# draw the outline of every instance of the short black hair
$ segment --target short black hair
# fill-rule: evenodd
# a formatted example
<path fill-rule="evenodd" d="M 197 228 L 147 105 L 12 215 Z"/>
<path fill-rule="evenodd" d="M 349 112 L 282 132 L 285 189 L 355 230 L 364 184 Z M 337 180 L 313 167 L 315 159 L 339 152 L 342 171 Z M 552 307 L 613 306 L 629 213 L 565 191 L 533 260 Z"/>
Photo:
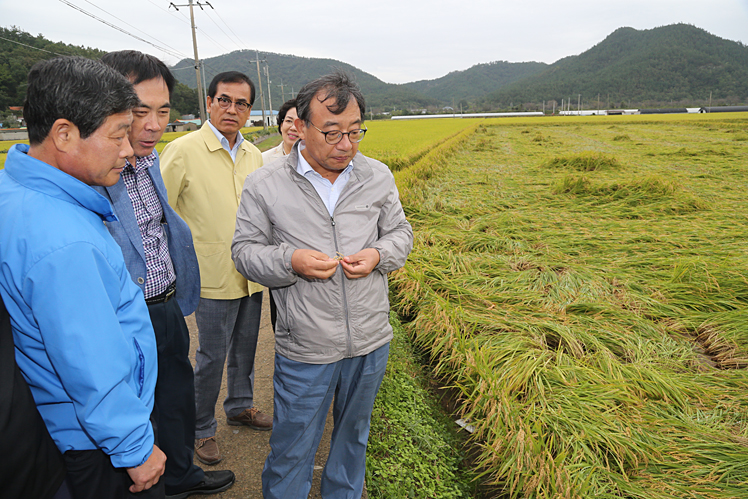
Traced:
<path fill-rule="evenodd" d="M 339 70 L 314 80 L 303 86 L 296 97 L 298 117 L 306 123 L 310 123 L 310 104 L 312 100 L 318 93 L 322 93 L 321 101 L 325 101 L 331 98 L 335 101 L 326 107 L 332 114 L 341 114 L 347 107 L 351 97 L 355 98 L 360 110 L 362 122 L 365 116 L 365 100 L 357 83 L 345 72 Z"/>
<path fill-rule="evenodd" d="M 138 105 L 139 100 L 131 83 L 123 76 L 112 68 L 100 62 L 76 56 L 63 56 L 36 63 L 31 69 L 28 75 L 28 84 L 23 108 L 23 115 L 27 125 L 30 144 L 39 144 L 44 141 L 56 120 L 67 119 L 78 128 L 81 138 L 85 139 L 95 132 L 106 120 L 109 116 L 127 111 Z"/>
<path fill-rule="evenodd" d="M 297 107 L 296 99 L 290 99 L 283 104 L 278 111 L 277 120 L 278 127 L 280 127 L 286 116 L 289 110 Z"/>
<path fill-rule="evenodd" d="M 167 86 L 170 97 L 174 89 L 176 82 L 175 78 L 166 65 L 160 60 L 154 56 L 133 50 L 125 50 L 107 53 L 102 57 L 101 61 L 116 70 L 127 78 L 135 85 L 145 81 L 157 78 L 162 78 Z"/>
<path fill-rule="evenodd" d="M 230 71 L 217 74 L 212 80 L 208 89 L 208 96 L 212 99 L 214 98 L 217 92 L 217 87 L 219 83 L 247 83 L 250 87 L 250 96 L 249 105 L 252 106 L 255 99 L 255 86 L 248 76 L 238 71 Z"/>

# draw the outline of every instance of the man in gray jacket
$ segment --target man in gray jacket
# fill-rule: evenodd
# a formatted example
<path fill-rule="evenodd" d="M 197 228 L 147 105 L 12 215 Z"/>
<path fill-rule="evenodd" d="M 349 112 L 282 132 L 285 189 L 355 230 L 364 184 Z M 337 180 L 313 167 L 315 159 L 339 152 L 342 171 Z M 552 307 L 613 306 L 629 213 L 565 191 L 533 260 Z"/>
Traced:
<path fill-rule="evenodd" d="M 387 273 L 402 267 L 412 247 L 413 233 L 404 215 L 393 176 L 386 165 L 358 153 L 358 144 L 364 137 L 364 99 L 357 85 L 344 73 L 335 73 L 308 83 L 297 95 L 298 118 L 295 124 L 301 139 L 289 154 L 250 174 L 244 185 L 231 252 L 238 271 L 248 279 L 271 288 L 277 307 L 273 434 L 270 440 L 271 449 L 262 474 L 264 498 L 307 498 L 310 488 L 315 453 L 323 432 L 327 412 L 334 398 L 334 427 L 330 452 L 322 477 L 321 492 L 325 498 L 361 498 L 364 480 L 366 449 L 373 403 L 385 371 L 392 331 L 389 321 Z"/>

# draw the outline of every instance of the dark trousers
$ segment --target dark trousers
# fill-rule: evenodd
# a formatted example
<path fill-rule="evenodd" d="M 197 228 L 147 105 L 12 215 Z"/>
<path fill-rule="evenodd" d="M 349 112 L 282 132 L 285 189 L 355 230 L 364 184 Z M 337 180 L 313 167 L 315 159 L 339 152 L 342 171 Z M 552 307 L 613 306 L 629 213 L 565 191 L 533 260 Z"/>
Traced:
<path fill-rule="evenodd" d="M 147 305 L 156 337 L 158 352 L 158 375 L 155 393 L 155 400 L 152 420 L 158 435 L 158 446 L 167 455 L 166 470 L 162 478 L 167 494 L 175 494 L 192 487 L 203 480 L 204 474 L 201 468 L 193 464 L 195 421 L 195 398 L 193 369 L 189 359 L 189 332 L 182 313 L 176 299 L 172 299 L 165 303 Z"/>
<path fill-rule="evenodd" d="M 66 478 L 63 482 L 60 487 L 52 498 L 53 499 L 74 499 L 72 495 L 72 491 L 69 484 L 69 480 Z"/>
<path fill-rule="evenodd" d="M 75 499 L 163 499 L 165 494 L 162 480 L 148 490 L 135 494 L 129 492 L 129 488 L 133 483 L 125 468 L 114 468 L 111 463 L 110 457 L 101 450 L 90 450 L 78 451 L 70 450 L 63 454 L 67 469 L 67 481 Z"/>

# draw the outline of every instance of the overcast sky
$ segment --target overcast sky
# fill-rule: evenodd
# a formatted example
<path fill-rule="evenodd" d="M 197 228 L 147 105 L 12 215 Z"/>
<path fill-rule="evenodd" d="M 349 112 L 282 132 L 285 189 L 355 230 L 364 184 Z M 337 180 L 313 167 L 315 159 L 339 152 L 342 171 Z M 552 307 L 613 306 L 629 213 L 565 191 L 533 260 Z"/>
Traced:
<path fill-rule="evenodd" d="M 748 44 L 748 0 L 530 0 L 509 2 L 498 0 L 357 0 L 340 2 L 284 0 L 256 2 L 248 0 L 208 0 L 214 9 L 195 9 L 199 56 L 206 58 L 241 49 L 249 49 L 301 56 L 331 58 L 351 64 L 387 82 L 400 83 L 440 77 L 452 71 L 466 69 L 476 64 L 500 60 L 513 62 L 534 61 L 551 63 L 565 56 L 580 54 L 601 41 L 617 28 L 626 26 L 641 30 L 677 23 L 688 23 L 723 38 Z M 171 66 L 183 58 L 193 57 L 188 7 L 169 8 L 169 0 L 0 0 L 0 27 L 15 26 L 34 35 L 42 34 L 50 40 L 108 50 L 134 49 L 154 54 Z M 111 27 L 76 9 L 81 9 L 122 30 Z M 137 36 L 165 49 L 161 50 L 129 35 Z M 173 1 L 177 5 L 186 5 L 188 0 Z"/>

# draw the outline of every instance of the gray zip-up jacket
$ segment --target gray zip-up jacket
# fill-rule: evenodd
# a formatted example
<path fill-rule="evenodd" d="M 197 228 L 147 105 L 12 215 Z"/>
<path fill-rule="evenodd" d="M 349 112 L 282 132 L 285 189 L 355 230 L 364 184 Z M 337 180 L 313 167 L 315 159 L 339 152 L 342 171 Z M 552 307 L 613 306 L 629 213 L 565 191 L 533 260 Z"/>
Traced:
<path fill-rule="evenodd" d="M 248 175 L 243 188 L 232 247 L 232 257 L 238 271 L 248 279 L 271 288 L 278 310 L 275 336 L 277 353 L 295 361 L 316 364 L 324 364 L 367 354 L 386 344 L 392 337 L 389 315 L 387 273 L 404 266 L 413 243 L 412 229 L 404 215 L 393 176 L 385 164 L 357 153 L 349 180 L 340 196 L 332 217 L 311 183 L 296 171 L 298 153 L 298 142 L 290 154 Z M 296 249 L 314 249 L 330 256 L 354 254 L 365 248 L 376 248 L 380 255 L 380 262 L 367 277 L 348 280 L 340 266 L 331 278 L 325 280 L 304 278 L 293 271 L 290 258 Z"/>

